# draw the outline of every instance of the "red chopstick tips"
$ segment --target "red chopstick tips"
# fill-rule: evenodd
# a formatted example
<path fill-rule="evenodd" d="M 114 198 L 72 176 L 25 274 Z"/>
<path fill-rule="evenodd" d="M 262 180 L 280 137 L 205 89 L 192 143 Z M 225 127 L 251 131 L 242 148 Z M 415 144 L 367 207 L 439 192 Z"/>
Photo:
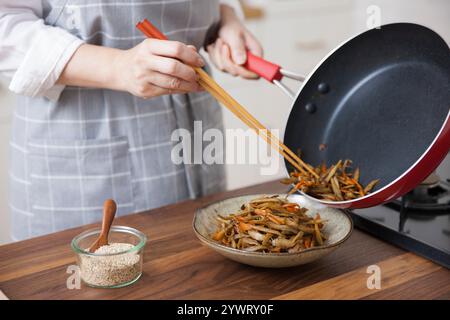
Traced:
<path fill-rule="evenodd" d="M 163 40 L 167 40 L 168 38 L 149 21 L 146 19 L 142 20 L 144 21 L 139 22 L 136 26 L 140 31 L 144 33 L 147 37 L 152 38 Z"/>

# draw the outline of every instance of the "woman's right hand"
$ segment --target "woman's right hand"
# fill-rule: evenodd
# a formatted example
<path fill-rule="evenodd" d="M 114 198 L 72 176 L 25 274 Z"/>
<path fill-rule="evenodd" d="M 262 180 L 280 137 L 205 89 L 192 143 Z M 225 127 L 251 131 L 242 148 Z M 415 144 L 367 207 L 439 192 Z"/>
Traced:
<path fill-rule="evenodd" d="M 149 98 L 167 94 L 180 93 L 184 93 L 202 90 L 198 82 L 199 78 L 192 67 L 202 67 L 205 63 L 194 47 L 186 45 L 180 42 L 174 41 L 151 39 L 146 39 L 135 47 L 118 53 L 115 60 L 113 73 L 117 88 L 142 98 Z"/>

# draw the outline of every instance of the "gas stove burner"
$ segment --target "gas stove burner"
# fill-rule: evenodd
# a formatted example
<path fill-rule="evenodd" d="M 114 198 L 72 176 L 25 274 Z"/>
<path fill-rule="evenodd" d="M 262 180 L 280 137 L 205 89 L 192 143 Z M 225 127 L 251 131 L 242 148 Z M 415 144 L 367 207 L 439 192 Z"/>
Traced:
<path fill-rule="evenodd" d="M 420 212 L 420 215 L 433 213 L 434 214 L 450 214 L 450 183 L 446 181 L 434 181 L 431 183 L 423 183 L 401 198 L 387 204 L 387 206 L 394 208 L 401 211 L 406 210 L 411 214 Z"/>
<path fill-rule="evenodd" d="M 444 180 L 436 174 L 432 174 L 411 192 L 401 198 L 387 204 L 363 209 L 352 210 L 352 217 L 356 227 L 402 248 L 420 255 L 450 269 L 450 179 Z M 441 173 L 445 173 L 447 178 L 450 166 L 450 155 L 447 161 L 439 168 Z"/>

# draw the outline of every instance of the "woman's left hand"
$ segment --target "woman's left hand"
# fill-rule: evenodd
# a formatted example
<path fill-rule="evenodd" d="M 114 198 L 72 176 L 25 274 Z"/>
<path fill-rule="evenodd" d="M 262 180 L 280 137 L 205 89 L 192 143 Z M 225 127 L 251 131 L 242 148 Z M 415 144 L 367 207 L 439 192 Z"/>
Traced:
<path fill-rule="evenodd" d="M 217 40 L 212 44 L 207 47 L 210 58 L 214 65 L 220 70 L 228 73 L 234 76 L 239 76 L 248 79 L 257 79 L 258 75 L 248 70 L 243 67 L 247 59 L 246 51 L 248 50 L 257 56 L 263 56 L 263 51 L 262 46 L 258 41 L 246 28 L 240 20 L 235 14 L 233 9 L 225 5 L 221 5 L 221 27 L 219 31 Z"/>

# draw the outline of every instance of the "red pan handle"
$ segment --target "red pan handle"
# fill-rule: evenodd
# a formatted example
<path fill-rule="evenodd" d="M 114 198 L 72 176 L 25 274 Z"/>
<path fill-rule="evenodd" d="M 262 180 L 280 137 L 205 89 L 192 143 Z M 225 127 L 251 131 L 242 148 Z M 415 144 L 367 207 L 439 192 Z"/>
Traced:
<path fill-rule="evenodd" d="M 253 72 L 270 82 L 272 82 L 275 80 L 280 80 L 284 77 L 281 72 L 281 66 L 256 56 L 249 51 L 247 51 L 247 60 L 244 66 L 248 70 Z"/>

